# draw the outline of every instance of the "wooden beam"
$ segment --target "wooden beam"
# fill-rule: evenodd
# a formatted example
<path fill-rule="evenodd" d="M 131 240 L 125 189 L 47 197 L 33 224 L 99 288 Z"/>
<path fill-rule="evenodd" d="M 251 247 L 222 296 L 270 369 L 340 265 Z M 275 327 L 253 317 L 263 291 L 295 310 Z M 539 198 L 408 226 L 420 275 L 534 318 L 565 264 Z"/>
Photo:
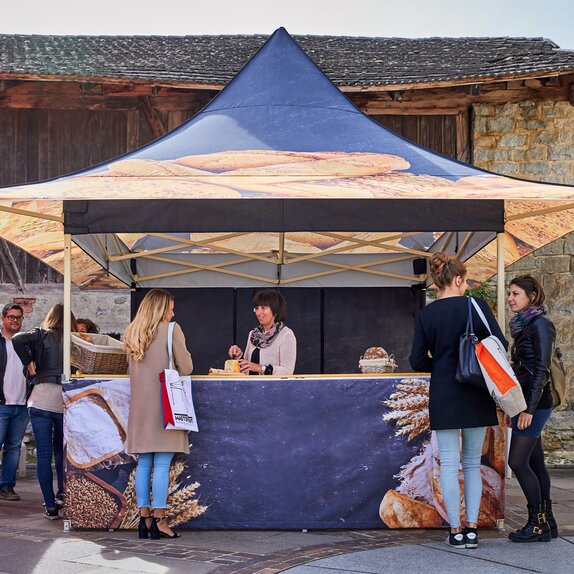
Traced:
<path fill-rule="evenodd" d="M 460 161 L 467 163 L 471 163 L 471 126 L 469 118 L 470 110 L 467 108 L 456 115 L 455 125 L 456 127 L 456 158 Z"/>
<path fill-rule="evenodd" d="M 159 138 L 166 134 L 167 131 L 160 118 L 157 112 L 154 108 L 150 97 L 145 96 L 141 98 L 141 109 L 149 124 L 155 139 Z"/>
<path fill-rule="evenodd" d="M 4 239 L 0 237 L 0 260 L 10 280 L 17 290 L 25 294 L 25 284 L 20 273 L 12 253 L 8 242 Z"/>
<path fill-rule="evenodd" d="M 6 212 L 30 217 L 38 219 L 41 219 L 63 223 L 63 216 L 58 216 L 46 214 L 39 212 L 35 212 L 7 206 L 0 204 L 0 212 Z"/>
<path fill-rule="evenodd" d="M 505 217 L 505 222 L 509 222 L 517 220 L 520 220 L 547 214 L 552 213 L 568 210 L 574 209 L 574 203 L 561 203 L 561 204 L 552 206 L 550 207 L 512 215 Z"/>

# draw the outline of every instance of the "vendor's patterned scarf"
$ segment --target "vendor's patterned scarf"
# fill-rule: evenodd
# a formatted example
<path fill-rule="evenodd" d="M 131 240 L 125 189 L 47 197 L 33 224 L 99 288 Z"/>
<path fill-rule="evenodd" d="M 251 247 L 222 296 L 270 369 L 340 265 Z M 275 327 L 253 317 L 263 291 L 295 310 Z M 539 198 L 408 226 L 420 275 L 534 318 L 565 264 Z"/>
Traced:
<path fill-rule="evenodd" d="M 515 338 L 532 320 L 541 315 L 546 315 L 547 312 L 545 306 L 534 307 L 530 306 L 525 309 L 515 314 L 509 321 L 509 327 L 512 338 Z"/>
<path fill-rule="evenodd" d="M 261 348 L 266 348 L 270 346 L 284 326 L 283 322 L 279 321 L 272 326 L 267 332 L 265 332 L 262 325 L 258 325 L 257 327 L 252 330 L 250 340 L 252 344 L 256 347 Z"/>

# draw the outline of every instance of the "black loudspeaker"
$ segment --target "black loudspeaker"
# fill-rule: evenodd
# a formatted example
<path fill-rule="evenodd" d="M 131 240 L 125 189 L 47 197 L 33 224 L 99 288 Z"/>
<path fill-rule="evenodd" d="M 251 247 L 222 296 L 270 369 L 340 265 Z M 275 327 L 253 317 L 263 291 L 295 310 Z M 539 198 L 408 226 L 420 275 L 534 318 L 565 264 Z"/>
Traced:
<path fill-rule="evenodd" d="M 427 272 L 427 259 L 425 258 L 418 258 L 413 260 L 413 273 L 416 275 L 426 274 Z"/>

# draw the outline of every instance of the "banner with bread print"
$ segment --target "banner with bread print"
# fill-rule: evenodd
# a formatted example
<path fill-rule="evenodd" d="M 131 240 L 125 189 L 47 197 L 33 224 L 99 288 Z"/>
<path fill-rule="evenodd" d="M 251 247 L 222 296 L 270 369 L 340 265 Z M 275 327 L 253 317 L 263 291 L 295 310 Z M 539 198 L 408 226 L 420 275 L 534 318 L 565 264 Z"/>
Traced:
<path fill-rule="evenodd" d="M 276 377 L 192 377 L 197 416 L 201 421 L 201 433 L 190 433 L 190 455 L 177 456 L 172 466 L 167 512 L 172 524 L 192 529 L 415 528 L 439 527 L 445 525 L 446 515 L 439 484 L 437 452 L 428 429 L 427 396 L 428 378 L 423 376 L 338 376 L 284 378 Z M 74 528 L 136 528 L 138 515 L 134 486 L 135 458 L 124 452 L 129 402 L 129 379 L 77 379 L 65 385 L 66 503 L 64 514 Z M 504 437 L 500 427 L 488 431 L 483 451 L 481 471 L 484 487 L 479 523 L 492 526 L 504 516 Z M 97 504 L 97 513 L 89 507 Z"/>

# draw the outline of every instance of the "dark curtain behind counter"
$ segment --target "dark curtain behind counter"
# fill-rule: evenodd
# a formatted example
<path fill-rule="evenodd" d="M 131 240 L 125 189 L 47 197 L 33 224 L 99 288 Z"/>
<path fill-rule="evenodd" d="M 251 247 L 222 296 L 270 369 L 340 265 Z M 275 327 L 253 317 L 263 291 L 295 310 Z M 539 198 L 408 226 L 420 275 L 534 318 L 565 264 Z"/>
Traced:
<path fill-rule="evenodd" d="M 296 374 L 339 373 L 357 373 L 359 358 L 369 346 L 381 346 L 394 355 L 400 372 L 411 371 L 408 360 L 414 329 L 414 318 L 417 310 L 424 305 L 424 291 L 410 287 L 396 288 L 285 288 L 280 290 L 287 302 L 287 324 L 296 334 L 298 351 Z M 194 361 L 194 374 L 206 374 L 210 367 L 223 368 L 229 346 L 234 342 L 244 349 L 248 333 L 257 323 L 252 308 L 251 298 L 257 289 L 190 288 L 171 290 L 175 298 L 175 320 L 181 325 Z M 132 293 L 132 318 L 147 289 L 139 289 Z"/>

